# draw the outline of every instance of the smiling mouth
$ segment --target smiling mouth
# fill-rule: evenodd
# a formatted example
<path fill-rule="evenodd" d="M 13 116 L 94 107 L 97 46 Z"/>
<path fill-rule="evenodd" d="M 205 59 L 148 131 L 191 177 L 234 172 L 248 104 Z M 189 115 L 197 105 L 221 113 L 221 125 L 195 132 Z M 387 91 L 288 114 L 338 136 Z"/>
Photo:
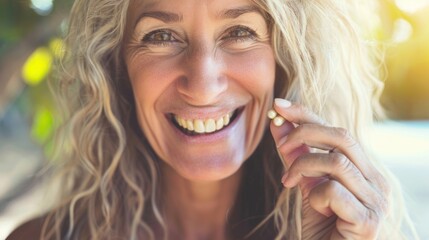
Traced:
<path fill-rule="evenodd" d="M 186 119 L 174 114 L 171 114 L 171 120 L 176 128 L 178 128 L 180 131 L 189 136 L 195 136 L 207 134 L 212 134 L 220 131 L 228 127 L 237 117 L 242 110 L 242 107 L 226 114 L 216 119 L 209 118 L 205 119 Z"/>

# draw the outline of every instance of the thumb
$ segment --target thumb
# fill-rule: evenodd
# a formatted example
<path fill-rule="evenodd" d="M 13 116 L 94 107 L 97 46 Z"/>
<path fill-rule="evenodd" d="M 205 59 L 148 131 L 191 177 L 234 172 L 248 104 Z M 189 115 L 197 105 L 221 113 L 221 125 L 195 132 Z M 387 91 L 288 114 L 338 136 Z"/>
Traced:
<path fill-rule="evenodd" d="M 280 126 L 276 126 L 272 121 L 270 124 L 270 130 L 278 150 L 278 152 L 282 160 L 283 160 L 287 167 L 291 166 L 291 165 L 296 158 L 305 153 L 309 153 L 309 148 L 305 145 L 301 145 L 301 146 L 289 152 L 284 152 L 281 150 L 281 146 L 285 143 L 288 135 L 295 129 L 295 125 L 289 121 L 285 120 L 285 122 Z"/>

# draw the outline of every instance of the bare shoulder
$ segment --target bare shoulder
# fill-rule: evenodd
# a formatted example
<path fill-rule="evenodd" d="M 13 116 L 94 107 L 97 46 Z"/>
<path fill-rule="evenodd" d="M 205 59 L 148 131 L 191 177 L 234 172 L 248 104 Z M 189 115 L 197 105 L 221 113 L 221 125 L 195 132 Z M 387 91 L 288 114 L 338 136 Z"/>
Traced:
<path fill-rule="evenodd" d="M 12 240 L 31 239 L 40 239 L 42 228 L 45 218 L 46 217 L 40 217 L 28 221 L 21 225 L 12 232 L 6 239 L 7 240 Z"/>

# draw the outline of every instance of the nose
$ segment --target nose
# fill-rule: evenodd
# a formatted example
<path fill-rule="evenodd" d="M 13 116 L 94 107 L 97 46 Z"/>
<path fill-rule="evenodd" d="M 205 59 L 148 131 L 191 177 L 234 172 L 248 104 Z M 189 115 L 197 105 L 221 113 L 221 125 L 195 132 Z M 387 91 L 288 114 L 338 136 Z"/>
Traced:
<path fill-rule="evenodd" d="M 226 91 L 228 83 L 226 77 L 223 72 L 223 68 L 224 64 L 220 58 L 216 57 L 216 53 L 210 48 L 201 44 L 189 48 L 184 57 L 183 65 L 184 69 L 184 75 L 178 81 L 178 86 L 177 84 L 178 91 L 185 100 L 190 104 L 196 106 L 203 106 L 212 105 L 219 101 L 225 91 Z"/>

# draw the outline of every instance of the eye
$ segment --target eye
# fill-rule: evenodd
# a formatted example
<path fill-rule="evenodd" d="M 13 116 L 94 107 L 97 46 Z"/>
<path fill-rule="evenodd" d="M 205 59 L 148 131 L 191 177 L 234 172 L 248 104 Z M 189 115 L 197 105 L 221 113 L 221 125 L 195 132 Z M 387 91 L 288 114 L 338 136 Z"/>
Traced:
<path fill-rule="evenodd" d="M 175 37 L 172 31 L 165 29 L 160 29 L 147 33 L 149 34 L 144 35 L 142 39 L 142 42 L 148 44 L 156 44 L 154 45 L 162 44 L 166 44 L 175 42 L 179 42 L 180 41 L 176 38 Z"/>
<path fill-rule="evenodd" d="M 235 26 L 227 30 L 227 32 L 222 38 L 222 40 L 233 40 L 238 41 L 250 39 L 255 39 L 258 37 L 257 36 L 256 32 L 248 27 L 242 26 Z"/>

